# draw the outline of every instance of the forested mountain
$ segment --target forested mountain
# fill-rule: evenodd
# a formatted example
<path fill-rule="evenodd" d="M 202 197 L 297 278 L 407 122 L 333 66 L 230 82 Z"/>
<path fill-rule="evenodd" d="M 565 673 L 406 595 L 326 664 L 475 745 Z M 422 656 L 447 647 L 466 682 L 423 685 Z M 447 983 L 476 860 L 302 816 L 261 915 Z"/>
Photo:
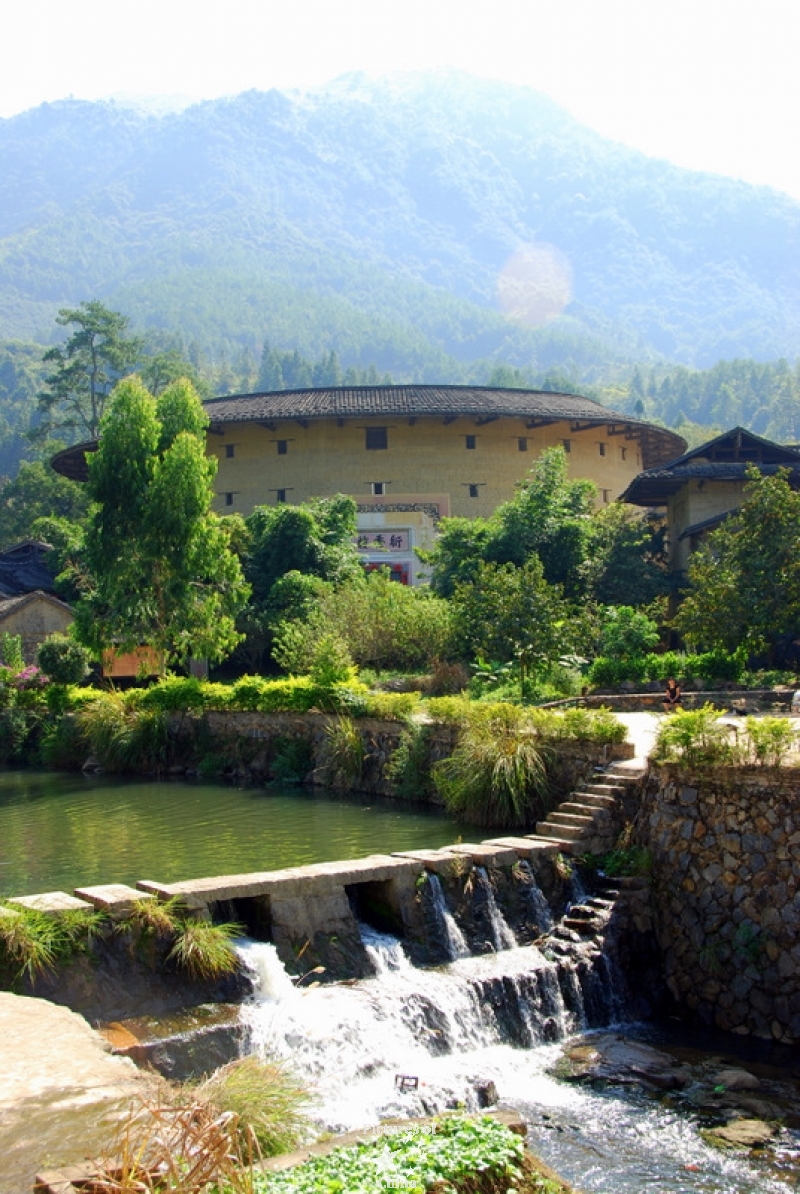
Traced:
<path fill-rule="evenodd" d="M 56 309 L 95 297 L 130 316 L 135 326 L 176 335 L 192 357 L 258 363 L 264 341 L 315 360 L 334 349 L 343 366 L 374 366 L 399 380 L 464 380 L 501 362 L 540 375 L 551 367 L 585 385 L 628 377 L 634 360 L 648 368 L 662 359 L 707 368 L 723 357 L 795 358 L 800 310 L 800 204 L 774 191 L 679 169 L 602 139 L 535 91 L 447 73 L 373 82 L 354 76 L 308 95 L 250 92 L 159 117 L 105 103 L 60 101 L 0 122 L 0 338 L 53 342 Z M 554 245 L 573 281 L 566 312 L 545 327 L 529 328 L 504 318 L 496 303 L 497 276 L 515 249 L 542 241 Z"/>

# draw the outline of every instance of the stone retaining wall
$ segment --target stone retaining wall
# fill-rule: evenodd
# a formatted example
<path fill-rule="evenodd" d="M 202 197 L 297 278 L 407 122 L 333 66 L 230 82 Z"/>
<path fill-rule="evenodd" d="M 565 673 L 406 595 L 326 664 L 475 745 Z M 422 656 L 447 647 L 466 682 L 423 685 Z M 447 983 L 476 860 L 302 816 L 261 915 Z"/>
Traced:
<path fill-rule="evenodd" d="M 692 775 L 673 766 L 653 767 L 644 792 L 640 834 L 653 853 L 656 923 L 667 983 L 674 1000 L 701 1020 L 733 1032 L 788 1042 L 800 1042 L 800 772 L 795 769 L 718 770 L 712 775 Z"/>
<path fill-rule="evenodd" d="M 310 770 L 304 778 L 305 783 L 327 786 L 326 755 L 329 727 L 341 720 L 336 714 L 304 713 L 208 712 L 204 714 L 175 716 L 171 723 L 171 735 L 181 743 L 179 753 L 186 765 L 173 770 L 181 771 L 197 765 L 198 753 L 212 751 L 221 759 L 228 760 L 231 777 L 241 781 L 258 783 L 269 779 L 277 741 L 291 739 L 308 741 L 310 748 Z M 404 797 L 403 793 L 387 771 L 387 765 L 399 745 L 406 728 L 403 723 L 358 717 L 354 723 L 365 747 L 362 773 L 343 789 L 377 796 Z M 567 741 L 560 744 L 548 770 L 554 807 L 568 793 L 592 777 L 597 767 L 615 760 L 633 757 L 633 747 L 628 743 L 600 746 L 595 744 Z M 420 727 L 425 732 L 425 768 L 452 754 L 457 740 L 457 726 L 430 723 Z M 410 798 L 416 801 L 438 805 L 441 799 L 432 784 L 421 781 Z"/>

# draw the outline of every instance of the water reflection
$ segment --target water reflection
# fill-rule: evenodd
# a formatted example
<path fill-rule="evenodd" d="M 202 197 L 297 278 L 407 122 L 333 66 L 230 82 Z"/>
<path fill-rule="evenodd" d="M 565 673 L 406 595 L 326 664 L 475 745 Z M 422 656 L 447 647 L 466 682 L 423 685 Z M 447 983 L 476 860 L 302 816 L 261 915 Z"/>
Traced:
<path fill-rule="evenodd" d="M 433 848 L 456 841 L 460 828 L 440 812 L 396 802 L 350 800 L 294 788 L 240 788 L 219 784 L 123 780 L 67 774 L 0 771 L 0 895 L 22 894 L 94 884 L 150 879 L 165 882 L 218 874 L 270 869 L 426 846 Z"/>

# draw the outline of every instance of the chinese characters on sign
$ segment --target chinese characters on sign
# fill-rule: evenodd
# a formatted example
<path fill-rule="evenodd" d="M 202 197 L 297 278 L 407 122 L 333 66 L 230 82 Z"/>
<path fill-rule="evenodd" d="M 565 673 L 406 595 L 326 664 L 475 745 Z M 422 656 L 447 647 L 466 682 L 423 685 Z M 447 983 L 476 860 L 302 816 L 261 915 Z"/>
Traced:
<path fill-rule="evenodd" d="M 359 550 L 394 552 L 405 552 L 409 550 L 409 532 L 403 531 L 383 530 L 385 531 L 372 531 L 362 532 L 357 535 L 355 542 Z"/>

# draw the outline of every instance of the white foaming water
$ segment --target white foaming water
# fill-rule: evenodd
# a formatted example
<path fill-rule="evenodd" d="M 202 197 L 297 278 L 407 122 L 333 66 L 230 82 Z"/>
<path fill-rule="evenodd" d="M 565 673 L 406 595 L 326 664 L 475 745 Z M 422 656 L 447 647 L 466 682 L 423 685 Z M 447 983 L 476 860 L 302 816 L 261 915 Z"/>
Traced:
<path fill-rule="evenodd" d="M 786 1186 L 737 1157 L 727 1156 L 705 1145 L 691 1120 L 629 1091 L 624 1097 L 558 1081 L 548 1073 L 561 1051 L 557 1039 L 583 1026 L 583 984 L 591 978 L 569 958 L 558 968 L 533 945 L 465 959 L 431 970 L 386 965 L 374 978 L 345 984 L 296 989 L 284 971 L 272 946 L 247 941 L 240 946 L 267 986 L 241 1009 L 255 1050 L 287 1059 L 316 1094 L 314 1118 L 321 1129 L 341 1131 L 370 1126 L 388 1117 L 408 1118 L 460 1107 L 479 1109 L 477 1083 L 495 1082 L 501 1103 L 518 1108 L 528 1120 L 533 1148 L 587 1194 L 638 1194 L 651 1187 L 667 1194 L 786 1194 Z M 395 957 L 399 942 L 366 927 L 365 936 L 384 958 Z M 397 1088 L 399 1075 L 418 1079 L 417 1090 Z"/>
<path fill-rule="evenodd" d="M 511 949 L 517 947 L 517 941 L 514 933 L 506 921 L 496 902 L 493 888 L 485 867 L 477 866 L 475 870 L 486 900 L 486 908 L 492 939 L 491 943 L 495 951 Z"/>
<path fill-rule="evenodd" d="M 358 923 L 359 934 L 368 956 L 373 965 L 377 975 L 410 968 L 410 963 L 399 939 L 389 934 L 382 933 L 368 925 L 363 923 Z"/>
<path fill-rule="evenodd" d="M 432 911 L 440 925 L 447 948 L 450 960 L 468 957 L 470 953 L 469 947 L 460 929 L 456 923 L 447 905 L 440 879 L 435 873 L 428 872 L 426 886 L 427 895 L 430 901 Z"/>
<path fill-rule="evenodd" d="M 554 918 L 546 898 L 538 884 L 528 861 L 521 860 L 516 865 L 525 876 L 525 897 L 533 919 L 541 935 L 550 932 L 554 925 Z"/>
<path fill-rule="evenodd" d="M 534 946 L 460 960 L 442 968 L 421 971 L 408 964 L 394 970 L 387 965 L 374 978 L 349 984 L 292 989 L 291 999 L 257 998 L 242 1007 L 254 1049 L 288 1059 L 317 1092 L 319 1123 L 330 1130 L 345 1130 L 376 1123 L 387 1116 L 424 1114 L 458 1105 L 479 1106 L 471 1078 L 493 1077 L 499 1070 L 491 1055 L 514 1055 L 507 1042 L 525 1046 L 558 1038 L 579 1024 L 580 1009 L 568 1010 L 561 992 L 557 969 Z M 417 1091 L 398 1092 L 394 1080 L 399 1073 L 419 1078 Z"/>
<path fill-rule="evenodd" d="M 242 960 L 246 971 L 253 981 L 255 995 L 261 1002 L 272 1002 L 293 997 L 296 993 L 296 989 L 277 953 L 276 947 L 270 943 L 257 941 L 247 938 L 240 938 L 235 943 L 236 950 Z"/>

